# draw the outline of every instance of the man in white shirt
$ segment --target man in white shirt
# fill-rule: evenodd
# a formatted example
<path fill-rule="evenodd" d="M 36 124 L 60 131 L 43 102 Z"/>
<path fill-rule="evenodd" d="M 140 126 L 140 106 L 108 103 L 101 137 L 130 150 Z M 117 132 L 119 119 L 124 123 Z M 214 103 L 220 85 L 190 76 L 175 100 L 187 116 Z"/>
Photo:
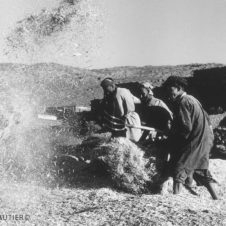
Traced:
<path fill-rule="evenodd" d="M 135 111 L 135 103 L 140 103 L 140 100 L 131 93 L 128 89 L 124 88 L 117 87 L 113 79 L 111 78 L 105 78 L 101 83 L 101 87 L 103 88 L 104 92 L 103 107 L 105 119 L 107 118 L 108 123 L 108 127 L 112 129 L 113 136 L 118 136 L 115 134 L 123 134 L 116 132 L 124 128 L 116 128 L 121 124 L 127 124 L 135 126 L 141 126 L 140 117 Z M 127 127 L 123 136 L 125 136 L 131 140 L 137 142 L 140 138 L 142 133 L 140 129 L 132 128 Z"/>

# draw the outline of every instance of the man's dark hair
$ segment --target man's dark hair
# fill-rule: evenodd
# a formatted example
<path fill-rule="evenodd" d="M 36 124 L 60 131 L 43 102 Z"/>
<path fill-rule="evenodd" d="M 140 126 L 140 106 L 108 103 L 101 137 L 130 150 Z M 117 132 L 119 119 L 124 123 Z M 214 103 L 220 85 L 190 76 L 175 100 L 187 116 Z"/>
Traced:
<path fill-rule="evenodd" d="M 163 84 L 163 88 L 168 89 L 166 88 L 172 87 L 183 88 L 181 89 L 186 90 L 188 86 L 187 80 L 185 78 L 177 76 L 171 76 L 169 77 L 168 77 L 166 81 Z"/>
<path fill-rule="evenodd" d="M 104 87 L 115 84 L 114 80 L 112 78 L 108 77 L 104 79 L 103 79 L 100 85 L 103 87 Z"/>

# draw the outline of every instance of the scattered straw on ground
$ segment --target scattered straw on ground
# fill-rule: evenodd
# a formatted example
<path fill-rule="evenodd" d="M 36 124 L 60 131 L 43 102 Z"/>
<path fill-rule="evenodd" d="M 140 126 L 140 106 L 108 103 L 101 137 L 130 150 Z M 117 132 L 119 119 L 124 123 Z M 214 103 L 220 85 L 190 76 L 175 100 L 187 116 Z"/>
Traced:
<path fill-rule="evenodd" d="M 225 225 L 226 219 L 226 211 L 225 193 L 221 196 L 221 200 L 213 201 L 208 194 L 199 197 L 186 193 L 176 196 L 171 194 L 165 195 L 134 195 L 118 192 L 109 188 L 85 189 L 73 188 L 75 189 L 48 189 L 41 187 L 34 186 L 26 184 L 1 184 L 0 189 L 0 196 L 1 200 L 0 207 L 3 214 L 25 214 L 30 216 L 29 220 L 20 222 L 9 221 L 6 223 L 21 223 L 21 225 L 30 225 L 34 224 L 39 225 L 64 225 L 62 224 L 71 225 L 184 225 Z M 226 190 L 225 186 L 221 184 L 224 188 L 224 192 Z"/>

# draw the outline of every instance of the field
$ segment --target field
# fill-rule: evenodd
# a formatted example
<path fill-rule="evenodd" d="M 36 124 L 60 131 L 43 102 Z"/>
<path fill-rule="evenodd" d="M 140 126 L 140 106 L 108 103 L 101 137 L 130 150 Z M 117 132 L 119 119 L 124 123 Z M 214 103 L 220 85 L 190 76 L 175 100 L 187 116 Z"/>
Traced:
<path fill-rule="evenodd" d="M 150 80 L 155 86 L 159 86 L 169 75 L 180 75 L 186 77 L 193 77 L 197 71 L 204 71 L 213 68 L 221 71 L 224 65 L 211 64 L 201 65 L 196 64 L 190 65 L 155 67 L 150 66 L 142 67 L 127 67 L 93 70 L 88 70 L 55 64 L 17 65 L 19 64 L 1 64 L 0 69 L 1 91 L 1 121 L 0 125 L 1 133 L 1 139 L 0 174 L 1 178 L 0 195 L 1 202 L 0 225 L 120 225 L 226 225 L 226 169 L 225 160 L 217 159 L 210 159 L 210 170 L 217 181 L 216 188 L 219 197 L 217 201 L 212 200 L 205 188 L 199 187 L 194 187 L 195 195 L 184 189 L 181 195 L 176 196 L 172 194 L 172 180 L 167 181 L 162 194 L 145 193 L 137 195 L 124 192 L 114 187 L 108 177 L 88 170 L 78 171 L 83 168 L 81 161 L 74 161 L 75 174 L 73 178 L 68 179 L 60 176 L 52 161 L 59 147 L 68 149 L 77 147 L 90 134 L 89 130 L 83 131 L 88 125 L 84 122 L 76 121 L 74 132 L 51 122 L 47 123 L 37 119 L 37 115 L 44 112 L 46 107 L 75 105 L 88 106 L 93 98 L 102 98 L 102 91 L 99 86 L 100 80 L 107 76 L 112 76 L 119 83 L 142 81 Z M 224 97 L 213 106 L 211 102 L 205 103 L 208 107 L 214 109 L 210 118 L 215 128 L 226 114 L 216 114 L 220 107 L 224 111 Z M 4 220 L 2 215 L 28 215 L 26 219 L 16 220 L 10 219 Z M 206 84 L 204 79 L 202 89 L 216 84 Z M 202 92 L 200 98 L 207 93 Z"/>

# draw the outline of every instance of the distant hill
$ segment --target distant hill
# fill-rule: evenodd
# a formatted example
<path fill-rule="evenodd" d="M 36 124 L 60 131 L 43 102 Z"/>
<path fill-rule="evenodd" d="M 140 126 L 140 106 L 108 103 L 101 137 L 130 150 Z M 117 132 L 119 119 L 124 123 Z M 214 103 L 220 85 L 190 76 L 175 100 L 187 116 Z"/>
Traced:
<path fill-rule="evenodd" d="M 115 79 L 117 83 L 126 82 L 131 82 L 149 80 L 156 86 L 160 86 L 163 81 L 168 77 L 172 75 L 179 75 L 185 77 L 193 76 L 194 72 L 197 71 L 213 68 L 221 68 L 225 66 L 221 64 L 195 64 L 172 66 L 153 66 L 135 67 L 129 66 L 90 70 L 77 68 L 53 63 L 42 63 L 31 65 L 7 63 L 5 64 L 0 64 L 0 88 L 3 90 L 9 89 L 13 92 L 25 92 L 32 98 L 38 101 L 43 106 L 55 106 L 79 104 L 80 105 L 89 105 L 90 101 L 95 98 L 102 98 L 102 91 L 99 85 L 101 80 L 105 77 L 111 77 Z"/>

